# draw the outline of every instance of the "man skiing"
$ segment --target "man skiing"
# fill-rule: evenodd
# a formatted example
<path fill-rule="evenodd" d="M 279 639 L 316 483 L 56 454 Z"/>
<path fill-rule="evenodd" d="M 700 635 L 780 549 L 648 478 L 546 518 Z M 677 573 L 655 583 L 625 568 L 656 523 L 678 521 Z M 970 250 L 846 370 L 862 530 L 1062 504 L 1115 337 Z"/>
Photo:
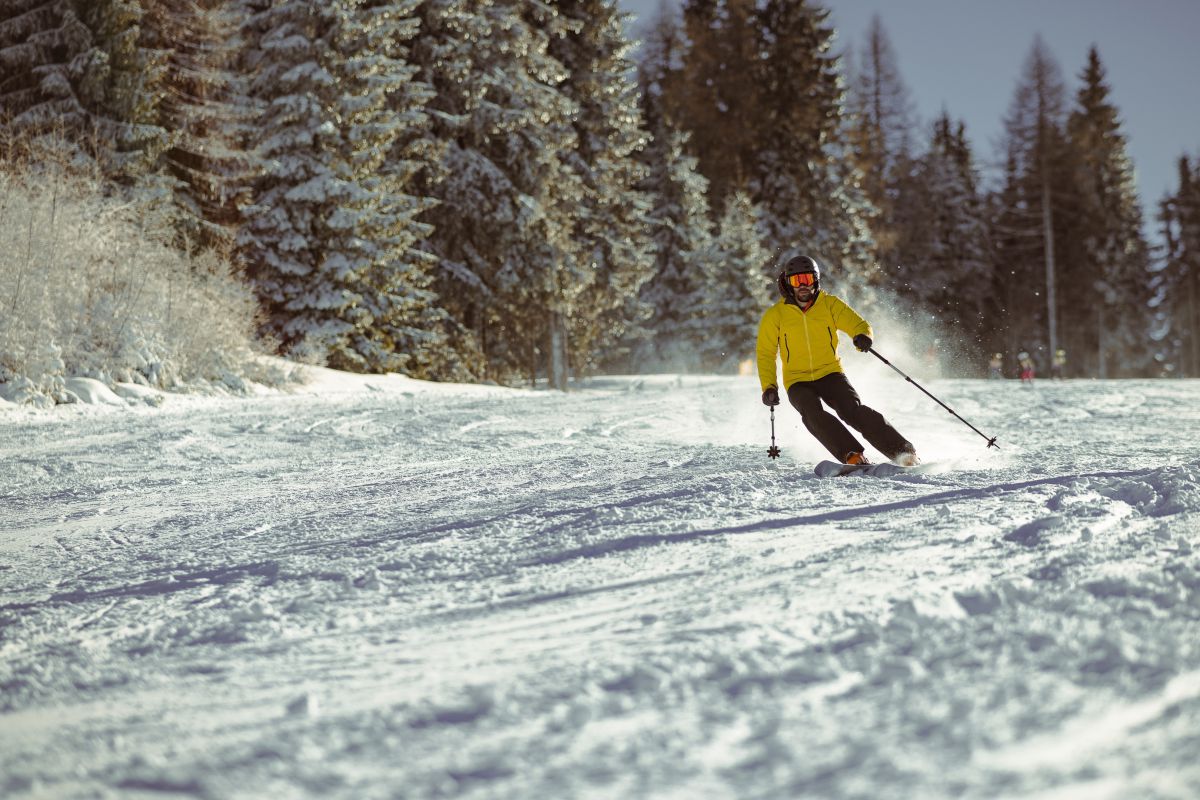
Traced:
<path fill-rule="evenodd" d="M 914 446 L 893 428 L 879 412 L 862 404 L 858 395 L 845 376 L 837 354 L 838 330 L 848 333 L 858 351 L 868 352 L 872 345 L 872 327 L 841 299 L 820 290 L 820 265 L 809 256 L 797 255 L 785 258 L 783 271 L 778 275 L 778 289 L 783 298 L 764 313 L 758 328 L 756 354 L 764 405 L 777 406 L 780 402 L 776 378 L 776 354 L 782 357 L 782 377 L 789 401 L 800 413 L 805 427 L 837 460 L 849 464 L 868 464 L 862 444 L 843 424 L 823 407 L 822 400 L 846 423 L 863 434 L 868 442 L 898 464 L 908 467 L 919 463 Z"/>

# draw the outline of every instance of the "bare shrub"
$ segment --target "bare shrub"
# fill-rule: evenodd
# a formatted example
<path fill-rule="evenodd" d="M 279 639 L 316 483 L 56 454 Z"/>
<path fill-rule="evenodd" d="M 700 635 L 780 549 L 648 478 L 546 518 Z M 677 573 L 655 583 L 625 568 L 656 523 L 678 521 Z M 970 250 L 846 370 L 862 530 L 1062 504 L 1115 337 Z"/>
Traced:
<path fill-rule="evenodd" d="M 85 171 L 44 158 L 36 163 L 0 163 L 0 391 L 11 400 L 46 403 L 71 400 L 63 387 L 63 376 L 93 377 L 107 383 L 132 382 L 167 389 L 212 386 L 234 391 L 245 391 L 247 378 L 270 379 L 257 362 L 257 308 L 252 292 L 232 271 L 229 261 L 211 252 L 191 256 L 170 245 L 171 234 L 159 194 L 118 191 Z"/>

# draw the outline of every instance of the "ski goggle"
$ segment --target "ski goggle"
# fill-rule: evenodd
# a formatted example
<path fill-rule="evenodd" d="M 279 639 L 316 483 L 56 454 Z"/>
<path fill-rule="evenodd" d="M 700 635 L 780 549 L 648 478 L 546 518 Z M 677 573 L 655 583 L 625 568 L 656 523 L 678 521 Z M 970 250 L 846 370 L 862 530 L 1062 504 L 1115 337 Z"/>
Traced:
<path fill-rule="evenodd" d="M 788 283 L 793 287 L 810 286 L 816 284 L 816 278 L 814 274 L 810 273 L 799 273 L 787 276 Z"/>

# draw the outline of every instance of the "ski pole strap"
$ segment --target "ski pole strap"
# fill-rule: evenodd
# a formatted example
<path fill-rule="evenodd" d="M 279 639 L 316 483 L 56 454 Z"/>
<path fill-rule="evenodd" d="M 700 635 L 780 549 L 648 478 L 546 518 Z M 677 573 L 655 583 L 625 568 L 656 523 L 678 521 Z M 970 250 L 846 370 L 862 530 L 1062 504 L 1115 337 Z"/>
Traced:
<path fill-rule="evenodd" d="M 947 411 L 962 422 L 987 441 L 987 448 L 993 447 L 1000 449 L 996 441 L 997 437 L 989 437 L 962 417 L 956 412 L 898 368 L 871 347 L 868 351 L 903 377 L 910 383 L 936 402 Z"/>

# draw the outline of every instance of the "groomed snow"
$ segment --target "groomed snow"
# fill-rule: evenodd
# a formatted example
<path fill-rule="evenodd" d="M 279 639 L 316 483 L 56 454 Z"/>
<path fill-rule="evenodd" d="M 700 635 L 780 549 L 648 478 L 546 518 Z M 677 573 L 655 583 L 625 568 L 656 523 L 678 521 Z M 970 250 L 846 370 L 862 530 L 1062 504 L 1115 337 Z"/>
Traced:
<path fill-rule="evenodd" d="M 768 461 L 769 423 L 753 378 L 665 376 L 596 379 L 567 394 L 445 385 L 314 371 L 318 379 L 297 391 L 244 398 L 160 397 L 123 389 L 122 408 L 100 401 L 37 411 L 0 402 L 0 795 L 9 798 L 159 797 L 526 798 L 1198 798 L 1200 779 L 1200 382 L 930 381 L 929 388 L 1003 446 L 998 452 L 894 374 L 860 367 L 850 378 L 918 447 L 929 467 L 894 479 L 812 477 L 820 453 L 787 407 L 777 413 L 782 459 Z"/>

